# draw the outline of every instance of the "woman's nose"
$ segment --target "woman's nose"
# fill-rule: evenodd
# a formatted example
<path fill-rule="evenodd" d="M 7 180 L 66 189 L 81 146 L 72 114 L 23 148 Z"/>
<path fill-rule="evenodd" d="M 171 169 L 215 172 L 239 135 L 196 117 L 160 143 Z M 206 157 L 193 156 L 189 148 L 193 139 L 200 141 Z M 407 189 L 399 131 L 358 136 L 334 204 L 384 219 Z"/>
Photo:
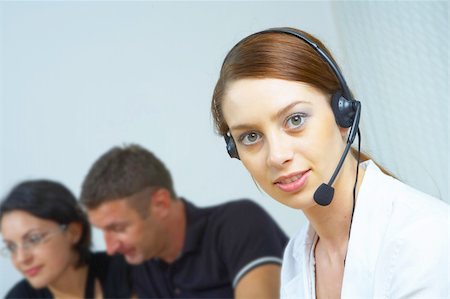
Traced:
<path fill-rule="evenodd" d="M 15 253 L 14 252 L 13 258 L 18 262 L 23 264 L 24 263 L 28 263 L 26 262 L 30 261 L 32 255 L 31 254 L 30 250 L 21 246 L 18 246 Z"/>
<path fill-rule="evenodd" d="M 276 168 L 283 167 L 287 163 L 293 159 L 294 151 L 290 142 L 289 138 L 287 136 L 283 136 L 283 133 L 277 132 L 270 135 L 271 136 L 266 136 L 267 150 L 268 151 L 267 156 L 267 161 L 268 165 Z"/>

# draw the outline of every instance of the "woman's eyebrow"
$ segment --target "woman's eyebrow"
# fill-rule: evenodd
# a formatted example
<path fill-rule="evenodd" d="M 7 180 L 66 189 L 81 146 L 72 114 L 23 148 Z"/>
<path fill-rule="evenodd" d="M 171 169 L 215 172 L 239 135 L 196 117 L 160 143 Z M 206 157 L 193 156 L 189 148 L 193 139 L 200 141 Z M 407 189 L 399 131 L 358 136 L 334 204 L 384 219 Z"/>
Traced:
<path fill-rule="evenodd" d="M 277 119 L 278 118 L 294 107 L 299 104 L 311 104 L 311 102 L 302 100 L 297 100 L 299 101 L 295 101 L 286 106 L 282 108 L 274 114 L 271 118 L 273 120 Z M 233 130 L 245 130 L 254 127 L 250 124 L 247 124 L 243 123 L 245 124 L 240 124 L 232 126 L 228 129 Z"/>
<path fill-rule="evenodd" d="M 278 119 L 280 117 L 288 111 L 294 107 L 299 104 L 312 104 L 308 101 L 301 100 L 293 102 L 285 107 L 280 109 L 272 118 L 272 120 Z"/>
<path fill-rule="evenodd" d="M 28 236 L 34 233 L 39 233 L 41 229 L 37 228 L 33 228 L 29 230 L 22 236 L 22 239 L 24 239 L 28 237 L 30 237 Z"/>
<path fill-rule="evenodd" d="M 26 239 L 29 235 L 33 233 L 38 231 L 38 229 L 37 228 L 33 228 L 29 230 L 19 238 L 23 239 L 22 240 Z M 1 240 L 5 243 L 9 242 L 7 243 L 15 243 L 15 242 L 6 238 L 5 238 Z"/>

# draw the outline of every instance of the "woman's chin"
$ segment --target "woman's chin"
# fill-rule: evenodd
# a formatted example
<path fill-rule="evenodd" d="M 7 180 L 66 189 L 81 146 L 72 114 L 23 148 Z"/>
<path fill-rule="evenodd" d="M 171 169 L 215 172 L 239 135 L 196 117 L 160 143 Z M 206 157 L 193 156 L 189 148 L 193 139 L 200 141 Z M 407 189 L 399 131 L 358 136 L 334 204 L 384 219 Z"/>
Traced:
<path fill-rule="evenodd" d="M 33 278 L 29 278 L 27 279 L 31 286 L 35 289 L 39 289 L 47 287 L 49 284 L 50 283 L 46 280 L 41 279 L 37 277 Z"/>

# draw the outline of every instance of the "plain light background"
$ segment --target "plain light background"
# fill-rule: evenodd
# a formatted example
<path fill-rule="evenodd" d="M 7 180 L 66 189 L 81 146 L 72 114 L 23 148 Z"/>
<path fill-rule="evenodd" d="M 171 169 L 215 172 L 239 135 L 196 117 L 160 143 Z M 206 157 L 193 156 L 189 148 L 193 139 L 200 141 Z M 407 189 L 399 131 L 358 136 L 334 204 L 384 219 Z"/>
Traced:
<path fill-rule="evenodd" d="M 172 173 L 177 193 L 201 207 L 244 197 L 253 199 L 263 206 L 291 237 L 306 221 L 300 212 L 283 206 L 259 191 L 239 161 L 229 159 L 222 139 L 215 135 L 209 110 L 212 91 L 224 56 L 233 45 L 248 34 L 271 27 L 286 26 L 298 27 L 315 35 L 327 45 L 341 66 L 350 87 L 363 105 L 361 125 L 363 149 L 408 184 L 448 202 L 448 2 L 137 2 L 25 2 L 3 1 L 0 5 L 0 191 L 2 198 L 18 181 L 42 178 L 57 180 L 66 184 L 77 196 L 84 176 L 93 162 L 105 151 L 116 145 L 137 143 L 151 150 L 164 161 Z M 9 260 L 2 258 L 0 262 L 0 298 L 21 278 Z M 100 250 L 105 248 L 101 235 L 95 230 L 94 248 Z"/>

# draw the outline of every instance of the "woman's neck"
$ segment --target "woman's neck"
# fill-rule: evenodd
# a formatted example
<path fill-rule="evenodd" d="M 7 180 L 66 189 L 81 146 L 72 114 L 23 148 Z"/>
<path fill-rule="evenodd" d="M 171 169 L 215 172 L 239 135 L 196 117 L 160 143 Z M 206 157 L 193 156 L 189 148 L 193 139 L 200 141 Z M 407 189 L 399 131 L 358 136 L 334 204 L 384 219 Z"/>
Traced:
<path fill-rule="evenodd" d="M 78 298 L 85 298 L 85 290 L 88 272 L 88 266 L 86 265 L 76 268 L 71 264 L 66 270 L 61 277 L 59 277 L 56 281 L 52 283 L 49 287 L 54 297 L 59 299 Z"/>
<path fill-rule="evenodd" d="M 353 191 L 356 174 L 356 159 L 348 159 L 339 176 L 334 186 L 335 192 L 332 202 L 326 207 L 316 205 L 304 211 L 305 215 L 319 237 L 322 246 L 329 251 L 340 252 L 345 254 L 349 238 L 350 227 L 352 219 L 353 205 Z M 356 191 L 357 195 L 364 176 L 364 170 L 361 166 L 359 169 L 358 180 Z"/>

